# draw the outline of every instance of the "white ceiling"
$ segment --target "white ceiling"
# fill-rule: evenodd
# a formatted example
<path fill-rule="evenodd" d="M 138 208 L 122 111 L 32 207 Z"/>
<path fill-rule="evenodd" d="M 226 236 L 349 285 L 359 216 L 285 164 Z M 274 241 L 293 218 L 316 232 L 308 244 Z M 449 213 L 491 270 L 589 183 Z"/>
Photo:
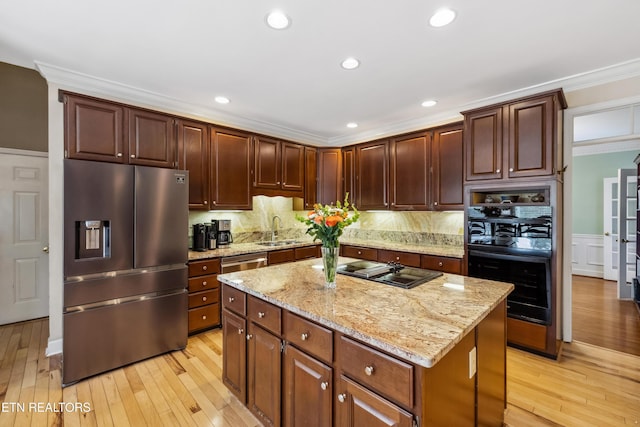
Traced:
<path fill-rule="evenodd" d="M 547 0 L 525 1 L 503 0 L 348 0 L 181 0 L 107 0 L 3 0 L 0 4 L 0 61 L 40 70 L 47 79 L 59 85 L 202 117 L 211 121 L 314 144 L 340 145 L 425 127 L 459 118 L 459 111 L 554 87 L 575 88 L 601 80 L 640 75 L 640 0 Z M 448 27 L 432 28 L 427 23 L 432 13 L 445 5 L 457 11 L 457 19 Z M 274 9 L 284 10 L 293 20 L 288 30 L 272 30 L 265 25 L 265 14 Z M 349 55 L 361 59 L 361 67 L 350 71 L 340 69 L 340 62 Z M 217 95 L 226 95 L 232 102 L 223 107 L 212 100 Z M 420 105 L 426 98 L 439 100 L 436 107 L 426 108 Z M 360 125 L 355 130 L 345 127 L 352 120 Z"/>

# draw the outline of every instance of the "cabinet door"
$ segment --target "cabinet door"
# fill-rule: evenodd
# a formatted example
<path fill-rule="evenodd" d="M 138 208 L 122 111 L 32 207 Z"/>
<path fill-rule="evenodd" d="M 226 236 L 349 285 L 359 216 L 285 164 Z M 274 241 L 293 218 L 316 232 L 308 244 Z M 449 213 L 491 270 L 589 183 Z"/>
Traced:
<path fill-rule="evenodd" d="M 247 341 L 246 321 L 245 319 L 230 312 L 225 309 L 222 313 L 223 353 L 223 372 L 222 374 L 223 382 L 233 394 L 235 394 L 242 403 L 247 403 L 247 384 L 246 380 L 247 364 L 247 349 L 246 351 Z"/>
<path fill-rule="evenodd" d="M 318 149 L 311 147 L 304 147 L 305 163 L 305 174 L 304 197 L 304 205 L 305 209 L 312 209 L 314 204 L 318 202 L 318 167 L 317 169 L 318 161 Z"/>
<path fill-rule="evenodd" d="M 554 143 L 554 105 L 553 96 L 540 98 L 516 103 L 509 105 L 509 169 L 508 174 L 509 178 L 551 175 L 555 172 L 553 167 Z"/>
<path fill-rule="evenodd" d="M 149 111 L 130 108 L 128 111 L 128 129 L 129 163 L 139 165 L 172 168 L 176 166 L 175 162 L 177 147 L 175 131 L 175 121 L 173 117 L 166 115 Z"/>
<path fill-rule="evenodd" d="M 332 401 L 333 397 L 332 378 L 332 368 L 320 362 L 291 346 L 287 345 L 284 356 L 283 407 L 283 425 L 292 427 L 297 426 L 313 427 L 332 426 Z"/>
<path fill-rule="evenodd" d="M 127 147 L 124 143 L 124 108 L 116 104 L 68 94 L 63 95 L 65 123 L 65 137 L 66 157 L 70 158 L 120 163 L 126 163 L 128 154 Z"/>
<path fill-rule="evenodd" d="M 463 135 L 462 124 L 455 126 L 435 129 L 432 147 L 432 165 L 433 169 L 432 180 L 432 197 L 434 210 L 460 210 L 464 208 L 463 189 L 464 174 L 463 163 Z"/>
<path fill-rule="evenodd" d="M 343 190 L 343 194 L 349 196 L 349 201 L 353 203 L 357 203 L 356 184 L 356 169 L 355 154 L 356 152 L 355 147 L 350 147 L 342 149 L 342 170 Z M 356 207 L 361 208 L 358 204 Z"/>
<path fill-rule="evenodd" d="M 281 156 L 280 151 L 281 148 L 280 141 L 264 137 L 255 136 L 254 139 L 254 179 L 253 186 L 257 188 L 274 189 L 279 189 L 281 184 L 281 179 L 280 160 Z"/>
<path fill-rule="evenodd" d="M 358 209 L 362 210 L 383 209 L 388 209 L 388 193 L 387 189 L 388 175 L 388 143 L 386 140 L 362 145 L 356 147 L 356 182 L 358 201 L 356 205 Z"/>
<path fill-rule="evenodd" d="M 392 210 L 425 210 L 429 209 L 430 161 L 430 149 L 431 135 L 427 133 L 421 133 L 391 140 L 390 145 L 390 198 Z"/>
<path fill-rule="evenodd" d="M 211 179 L 210 184 L 210 208 L 215 209 L 252 209 L 252 204 L 250 171 L 251 139 L 249 135 L 242 132 L 210 128 L 211 145 L 210 150 Z"/>
<path fill-rule="evenodd" d="M 369 390 L 348 379 L 344 376 L 340 376 L 336 389 L 338 402 L 336 404 L 336 425 L 340 427 L 358 427 L 362 426 L 373 427 L 386 427 L 390 426 L 405 427 L 411 427 L 413 419 L 411 414 Z"/>
<path fill-rule="evenodd" d="M 328 148 L 326 149 L 318 149 L 318 202 L 322 204 L 330 204 L 343 199 L 342 164 L 342 152 L 340 149 Z"/>
<path fill-rule="evenodd" d="M 466 180 L 470 181 L 502 178 L 502 165 L 503 111 L 502 107 L 496 107 L 465 114 L 464 131 L 464 136 L 466 171 Z"/>
<path fill-rule="evenodd" d="M 178 169 L 189 170 L 189 209 L 209 210 L 209 149 L 208 126 L 202 123 L 192 122 L 181 120 L 178 123 Z"/>
<path fill-rule="evenodd" d="M 286 142 L 281 142 L 281 190 L 302 192 L 304 188 L 304 180 L 305 176 L 304 172 L 305 160 L 304 146 L 297 144 Z"/>
<path fill-rule="evenodd" d="M 281 413 L 281 339 L 251 322 L 249 326 L 249 334 L 247 338 L 248 346 L 248 362 L 247 366 L 248 372 L 248 407 L 255 416 L 265 425 L 279 426 Z"/>

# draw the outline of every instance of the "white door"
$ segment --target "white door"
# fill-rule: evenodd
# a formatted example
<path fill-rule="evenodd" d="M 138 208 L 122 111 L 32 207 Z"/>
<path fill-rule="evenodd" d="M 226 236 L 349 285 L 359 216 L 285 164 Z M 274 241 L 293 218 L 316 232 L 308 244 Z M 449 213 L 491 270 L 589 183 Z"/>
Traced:
<path fill-rule="evenodd" d="M 618 179 L 619 183 L 618 188 L 618 215 L 619 229 L 618 248 L 619 252 L 618 263 L 619 266 L 617 279 L 618 283 L 618 299 L 632 299 L 632 281 L 635 276 L 636 232 L 637 179 L 636 170 L 632 169 L 619 169 L 618 174 Z"/>
<path fill-rule="evenodd" d="M 14 154 L 14 149 L 10 153 L 0 152 L 0 325 L 47 316 L 49 303 L 48 292 L 48 258 L 46 246 L 48 245 L 48 172 L 46 155 L 38 153 L 31 155 Z"/>
<path fill-rule="evenodd" d="M 604 222 L 604 264 L 603 271 L 605 280 L 617 281 L 618 273 L 618 264 L 619 254 L 617 241 L 618 237 L 618 177 L 614 178 L 604 178 L 603 204 L 604 208 L 603 218 Z"/>

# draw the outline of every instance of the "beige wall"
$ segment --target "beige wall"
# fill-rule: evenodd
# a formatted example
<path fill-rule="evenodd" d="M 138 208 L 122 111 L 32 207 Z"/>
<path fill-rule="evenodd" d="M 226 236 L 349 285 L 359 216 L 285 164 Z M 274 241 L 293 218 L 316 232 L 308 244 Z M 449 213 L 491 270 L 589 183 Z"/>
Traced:
<path fill-rule="evenodd" d="M 47 119 L 47 108 L 48 102 L 46 82 L 37 71 L 0 62 L 0 130 L 0 147 L 44 152 L 48 152 Z"/>
<path fill-rule="evenodd" d="M 569 108 L 573 108 L 615 100 L 633 97 L 640 96 L 640 76 L 634 77 L 604 84 L 564 93 L 565 94 Z"/>

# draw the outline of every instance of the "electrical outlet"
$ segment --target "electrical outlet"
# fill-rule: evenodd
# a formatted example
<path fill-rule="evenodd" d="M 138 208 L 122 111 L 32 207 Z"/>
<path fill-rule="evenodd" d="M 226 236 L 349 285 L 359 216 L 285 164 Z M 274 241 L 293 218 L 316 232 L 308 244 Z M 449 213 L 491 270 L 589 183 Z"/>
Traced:
<path fill-rule="evenodd" d="M 474 378 L 472 377 L 476 374 L 477 366 L 477 353 L 475 345 L 472 350 L 469 353 L 469 378 Z"/>

